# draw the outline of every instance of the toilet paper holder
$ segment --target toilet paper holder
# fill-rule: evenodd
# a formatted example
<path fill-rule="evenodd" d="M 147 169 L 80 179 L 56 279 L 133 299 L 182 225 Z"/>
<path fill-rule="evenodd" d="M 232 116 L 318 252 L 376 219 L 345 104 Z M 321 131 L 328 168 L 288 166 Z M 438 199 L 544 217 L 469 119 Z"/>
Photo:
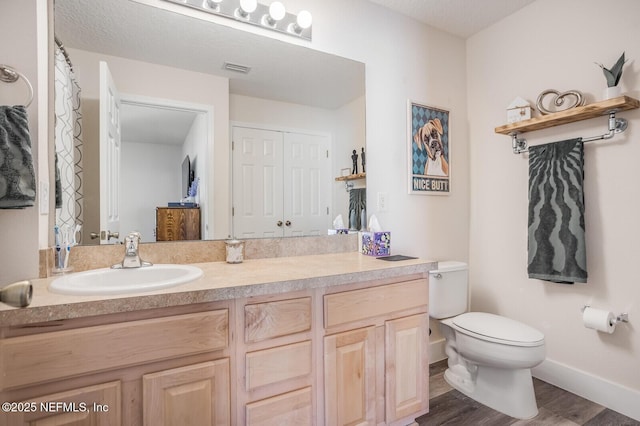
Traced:
<path fill-rule="evenodd" d="M 628 317 L 628 313 L 621 313 L 617 315 L 616 314 L 615 323 L 616 324 L 622 322 L 628 323 L 629 322 Z M 586 304 L 581 308 L 581 312 L 584 312 L 585 309 L 591 307 L 591 306 Z"/>

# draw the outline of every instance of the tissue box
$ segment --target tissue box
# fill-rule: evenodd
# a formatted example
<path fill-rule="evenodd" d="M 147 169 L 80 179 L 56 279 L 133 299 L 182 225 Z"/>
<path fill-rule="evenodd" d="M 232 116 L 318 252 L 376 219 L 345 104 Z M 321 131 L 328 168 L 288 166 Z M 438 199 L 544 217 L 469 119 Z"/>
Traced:
<path fill-rule="evenodd" d="M 390 255 L 390 231 L 383 231 L 381 232 L 362 232 L 362 254 L 373 256 L 386 256 Z"/>

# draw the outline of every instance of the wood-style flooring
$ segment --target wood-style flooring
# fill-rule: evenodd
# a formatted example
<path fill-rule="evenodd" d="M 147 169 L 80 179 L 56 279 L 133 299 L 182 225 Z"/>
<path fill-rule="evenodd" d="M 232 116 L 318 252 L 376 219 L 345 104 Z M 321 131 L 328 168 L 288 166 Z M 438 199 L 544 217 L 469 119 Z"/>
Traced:
<path fill-rule="evenodd" d="M 579 425 L 594 426 L 640 426 L 640 422 L 636 421 L 616 412 L 545 382 L 534 378 L 534 385 L 539 412 L 533 419 L 525 420 L 516 419 L 489 408 L 469 398 L 458 391 L 451 388 L 444 379 L 443 375 L 447 365 L 445 360 L 430 365 L 430 413 L 415 419 L 419 426 L 456 425 L 484 425 L 491 426 L 514 425 L 545 425 L 575 426 Z"/>

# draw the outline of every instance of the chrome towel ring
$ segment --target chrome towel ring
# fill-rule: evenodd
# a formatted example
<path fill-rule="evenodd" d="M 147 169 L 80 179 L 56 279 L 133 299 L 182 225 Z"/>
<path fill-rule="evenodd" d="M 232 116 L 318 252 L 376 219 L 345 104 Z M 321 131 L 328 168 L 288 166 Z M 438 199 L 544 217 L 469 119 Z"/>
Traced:
<path fill-rule="evenodd" d="M 26 108 L 32 103 L 34 94 L 33 87 L 28 79 L 25 75 L 18 71 L 6 65 L 0 64 L 0 81 L 10 83 L 16 82 L 19 78 L 23 79 L 27 86 L 29 91 L 29 97 L 28 101 L 25 105 Z"/>

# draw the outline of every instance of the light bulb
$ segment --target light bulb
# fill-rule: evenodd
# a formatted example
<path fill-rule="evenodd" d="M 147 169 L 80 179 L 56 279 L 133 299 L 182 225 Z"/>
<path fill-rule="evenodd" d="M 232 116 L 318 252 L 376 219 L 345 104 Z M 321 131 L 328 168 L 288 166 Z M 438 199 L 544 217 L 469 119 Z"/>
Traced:
<path fill-rule="evenodd" d="M 257 0 L 240 0 L 240 7 L 242 11 L 246 14 L 247 14 L 251 13 L 255 11 L 257 7 Z"/>
<path fill-rule="evenodd" d="M 305 10 L 302 11 L 298 13 L 296 20 L 297 26 L 301 28 L 302 29 L 306 29 L 312 26 L 312 16 L 310 12 Z"/>
<path fill-rule="evenodd" d="M 286 13 L 285 7 L 284 6 L 281 2 L 277 1 L 274 1 L 269 7 L 269 15 L 273 21 L 278 21 L 285 17 Z"/>
<path fill-rule="evenodd" d="M 219 8 L 219 4 L 224 0 L 205 0 L 204 5 L 204 6 L 212 9 L 217 11 Z"/>

